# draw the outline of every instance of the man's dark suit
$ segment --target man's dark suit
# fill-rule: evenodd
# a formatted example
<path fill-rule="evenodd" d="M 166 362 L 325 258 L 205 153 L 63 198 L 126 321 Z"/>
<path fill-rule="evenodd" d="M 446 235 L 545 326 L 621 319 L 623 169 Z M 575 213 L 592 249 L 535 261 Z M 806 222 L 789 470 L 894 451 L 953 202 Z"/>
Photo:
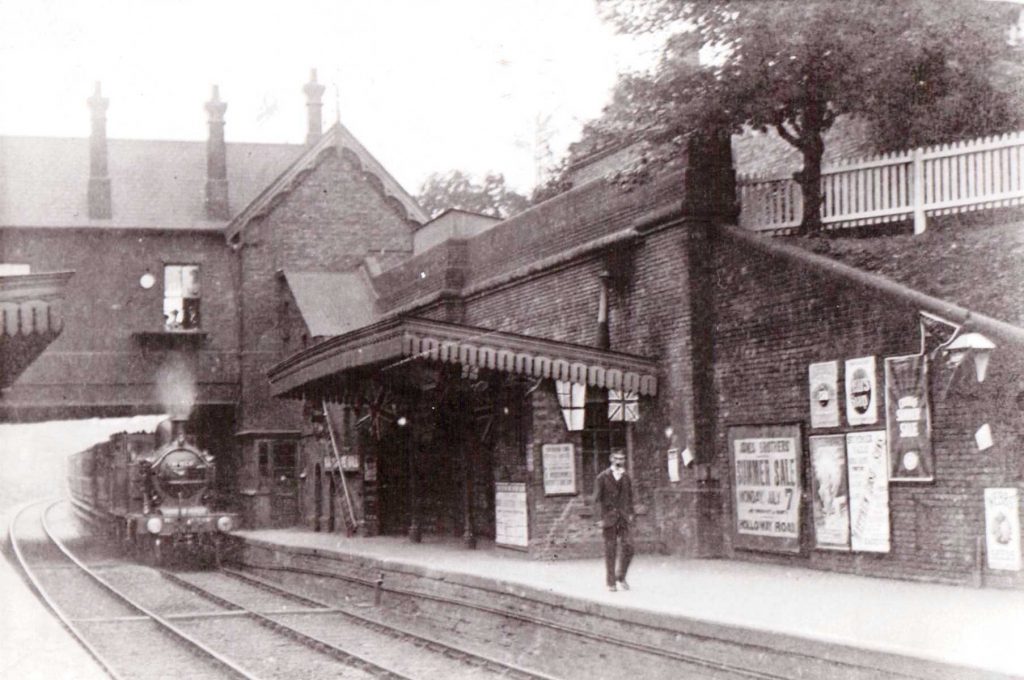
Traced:
<path fill-rule="evenodd" d="M 634 550 L 630 528 L 634 515 L 631 480 L 629 474 L 624 472 L 619 480 L 615 480 L 611 467 L 600 473 L 595 480 L 594 503 L 601 513 L 601 523 L 605 547 L 606 579 L 608 587 L 614 586 L 617 581 L 624 581 Z M 616 571 L 616 555 L 617 543 L 621 543 L 622 552 L 618 570 Z"/>

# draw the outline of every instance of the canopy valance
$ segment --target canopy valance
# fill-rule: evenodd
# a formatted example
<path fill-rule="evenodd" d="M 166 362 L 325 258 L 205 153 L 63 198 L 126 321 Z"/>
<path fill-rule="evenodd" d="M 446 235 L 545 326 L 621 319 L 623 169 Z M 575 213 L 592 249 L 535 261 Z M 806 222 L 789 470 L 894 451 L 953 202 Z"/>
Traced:
<path fill-rule="evenodd" d="M 332 338 L 299 353 L 274 366 L 268 374 L 274 396 L 298 397 L 315 390 L 315 384 L 351 370 L 418 358 L 539 378 L 549 378 L 652 396 L 657 393 L 656 362 L 647 358 L 580 345 L 475 327 L 418 318 L 395 318 Z"/>

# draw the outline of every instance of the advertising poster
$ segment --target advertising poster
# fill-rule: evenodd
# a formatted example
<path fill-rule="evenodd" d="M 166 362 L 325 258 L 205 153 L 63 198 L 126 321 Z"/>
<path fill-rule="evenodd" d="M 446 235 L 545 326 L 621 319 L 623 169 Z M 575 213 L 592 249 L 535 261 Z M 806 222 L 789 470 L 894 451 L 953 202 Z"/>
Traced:
<path fill-rule="evenodd" d="M 575 458 L 574 447 L 570 442 L 563 444 L 547 444 L 542 446 L 542 456 L 543 478 L 545 495 L 554 495 L 573 494 L 577 493 Z"/>
<path fill-rule="evenodd" d="M 729 445 L 734 491 L 735 525 L 734 543 L 736 547 L 770 551 L 799 552 L 801 491 L 801 463 L 802 457 L 800 428 L 796 425 L 780 426 L 746 426 L 729 428 Z"/>
<path fill-rule="evenodd" d="M 808 366 L 809 395 L 810 399 L 810 419 L 812 428 L 839 427 L 840 421 L 838 391 L 838 361 L 830 361 L 829 362 L 813 363 Z"/>
<path fill-rule="evenodd" d="M 934 477 L 934 460 L 931 443 L 931 430 L 927 364 L 926 357 L 919 355 L 885 358 L 886 421 L 890 474 L 889 481 L 932 481 Z"/>
<path fill-rule="evenodd" d="M 495 487 L 495 544 L 519 548 L 528 548 L 528 524 L 526 483 L 496 482 Z"/>
<path fill-rule="evenodd" d="M 845 446 L 845 437 L 841 435 L 827 435 L 809 437 L 812 490 L 812 508 L 815 531 L 815 544 L 818 549 L 850 550 L 850 525 L 848 495 L 847 464 Z"/>
<path fill-rule="evenodd" d="M 1018 488 L 986 488 L 984 492 L 986 527 L 986 542 L 987 564 L 989 569 L 1017 571 L 1021 570 L 1021 555 L 1019 505 Z"/>
<path fill-rule="evenodd" d="M 888 462 L 885 431 L 854 432 L 846 434 L 846 446 L 849 481 L 849 498 L 851 537 L 851 546 L 854 551 L 869 552 L 890 552 L 890 540 L 888 477 Z"/>
<path fill-rule="evenodd" d="M 847 421 L 850 426 L 868 425 L 875 424 L 878 419 L 878 395 L 875 366 L 875 356 L 846 360 L 845 365 L 845 396 Z"/>

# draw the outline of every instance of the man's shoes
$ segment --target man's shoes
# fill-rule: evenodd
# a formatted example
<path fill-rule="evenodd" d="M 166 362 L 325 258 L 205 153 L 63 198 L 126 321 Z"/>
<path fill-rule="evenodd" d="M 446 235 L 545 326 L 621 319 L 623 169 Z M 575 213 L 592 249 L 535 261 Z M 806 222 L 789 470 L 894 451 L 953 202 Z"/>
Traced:
<path fill-rule="evenodd" d="M 611 592 L 616 592 L 617 590 L 616 586 L 614 585 L 609 585 L 608 587 L 608 591 Z"/>
<path fill-rule="evenodd" d="M 618 583 L 619 588 L 620 588 L 625 591 L 629 591 L 630 587 L 628 583 L 624 580 L 619 580 Z"/>

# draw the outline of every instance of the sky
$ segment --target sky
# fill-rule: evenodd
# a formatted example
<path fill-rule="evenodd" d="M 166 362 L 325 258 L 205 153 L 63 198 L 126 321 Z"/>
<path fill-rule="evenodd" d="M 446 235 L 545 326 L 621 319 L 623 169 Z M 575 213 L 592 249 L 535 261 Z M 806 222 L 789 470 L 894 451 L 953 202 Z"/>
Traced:
<path fill-rule="evenodd" d="M 216 83 L 227 106 L 227 141 L 302 143 L 307 128 L 303 87 L 313 67 L 327 90 L 324 109 L 325 126 L 338 117 L 412 194 L 431 172 L 460 169 L 479 176 L 491 171 L 502 172 L 513 187 L 526 193 L 538 180 L 538 170 L 558 161 L 585 121 L 597 116 L 607 102 L 618 73 L 650 65 L 653 52 L 601 20 L 594 0 L 292 0 L 274 3 L 207 0 L 0 0 L 0 135 L 88 136 L 89 114 L 85 101 L 97 80 L 110 100 L 107 131 L 110 138 L 206 139 L 205 101 Z"/>

